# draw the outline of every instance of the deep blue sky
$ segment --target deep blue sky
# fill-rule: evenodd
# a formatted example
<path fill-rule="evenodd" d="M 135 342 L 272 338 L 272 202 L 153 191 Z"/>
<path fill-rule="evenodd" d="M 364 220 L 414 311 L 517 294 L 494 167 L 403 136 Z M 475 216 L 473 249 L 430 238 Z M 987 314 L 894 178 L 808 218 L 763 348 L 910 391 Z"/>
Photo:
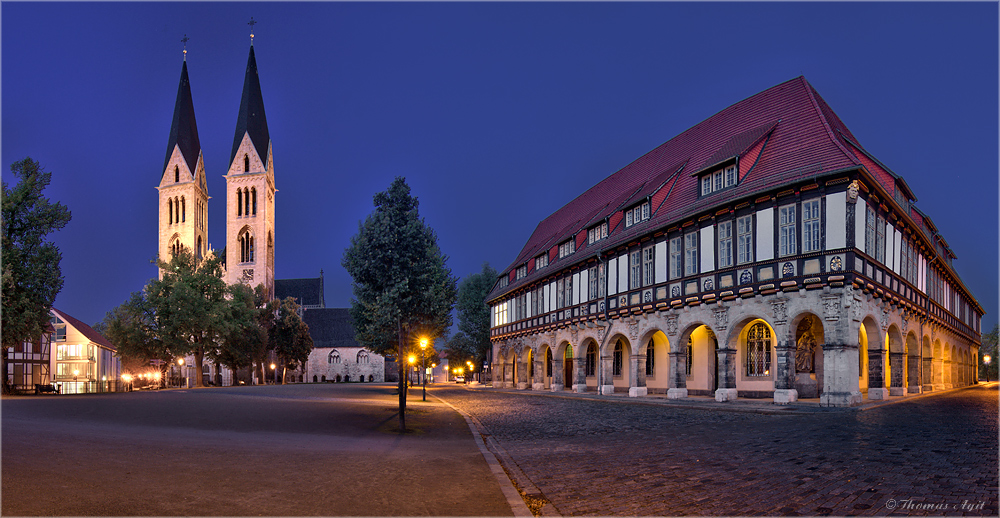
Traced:
<path fill-rule="evenodd" d="M 406 176 L 457 277 L 477 272 L 486 260 L 500 270 L 512 261 L 539 221 L 605 177 L 675 135 L 737 101 L 804 74 L 869 151 L 905 179 L 959 257 L 955 267 L 986 310 L 984 329 L 997 322 L 998 246 L 998 7 L 996 3 L 403 3 L 2 3 L 2 7 L 2 172 L 7 182 L 10 163 L 30 155 L 54 175 L 47 195 L 72 209 L 73 221 L 53 237 L 62 250 L 65 285 L 55 305 L 91 324 L 156 275 L 157 194 L 181 66 L 182 37 L 188 34 L 188 67 L 209 184 L 209 242 L 218 250 L 224 245 L 224 179 L 233 138 L 249 44 L 248 19 L 257 19 L 255 47 L 276 169 L 276 273 L 279 278 L 314 277 L 325 270 L 327 306 L 348 306 L 351 280 L 339 263 L 360 220 L 372 211 L 371 199 L 398 175 Z"/>

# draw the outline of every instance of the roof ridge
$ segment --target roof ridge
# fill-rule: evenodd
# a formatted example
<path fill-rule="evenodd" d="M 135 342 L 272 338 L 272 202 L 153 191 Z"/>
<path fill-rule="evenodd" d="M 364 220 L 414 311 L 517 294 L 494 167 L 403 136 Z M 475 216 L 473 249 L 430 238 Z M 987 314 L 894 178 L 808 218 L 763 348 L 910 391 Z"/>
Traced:
<path fill-rule="evenodd" d="M 800 79 L 805 88 L 806 93 L 811 102 L 813 107 L 822 123 L 830 139 L 844 154 L 849 160 L 858 165 L 861 165 L 859 161 L 854 154 L 844 147 L 843 143 L 835 136 L 829 122 L 823 112 L 816 97 L 818 95 L 812 86 L 802 75 L 795 79 Z"/>

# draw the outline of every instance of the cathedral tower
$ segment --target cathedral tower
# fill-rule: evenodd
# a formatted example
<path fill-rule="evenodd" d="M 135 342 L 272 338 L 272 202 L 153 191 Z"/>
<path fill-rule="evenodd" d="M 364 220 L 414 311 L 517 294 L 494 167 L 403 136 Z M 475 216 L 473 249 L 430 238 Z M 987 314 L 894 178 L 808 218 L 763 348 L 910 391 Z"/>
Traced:
<path fill-rule="evenodd" d="M 207 211 L 208 197 L 204 164 L 195 117 L 187 67 L 186 50 L 180 80 L 169 137 L 164 167 L 159 185 L 159 225 L 158 258 L 167 262 L 172 254 L 181 248 L 185 247 L 198 257 L 203 257 L 207 250 Z"/>
<path fill-rule="evenodd" d="M 274 292 L 274 204 L 275 186 L 271 144 L 265 115 L 253 45 L 251 43 L 244 84 L 229 168 L 226 177 L 227 200 L 226 215 L 227 226 L 226 247 L 226 283 L 231 284 L 241 282 L 254 286 L 262 283 L 272 297 Z"/>

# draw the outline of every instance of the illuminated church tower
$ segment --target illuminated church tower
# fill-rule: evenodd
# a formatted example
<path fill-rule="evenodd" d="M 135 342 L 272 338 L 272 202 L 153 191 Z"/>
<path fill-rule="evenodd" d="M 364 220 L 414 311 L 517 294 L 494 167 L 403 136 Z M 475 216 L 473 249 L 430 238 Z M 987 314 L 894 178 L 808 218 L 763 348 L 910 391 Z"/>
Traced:
<path fill-rule="evenodd" d="M 226 177 L 226 217 L 227 225 L 226 248 L 226 283 L 231 284 L 241 282 L 254 286 L 263 283 L 269 295 L 274 295 L 274 204 L 275 186 L 271 144 L 264 109 L 251 34 L 251 44 L 229 168 Z"/>
<path fill-rule="evenodd" d="M 185 54 L 169 137 L 164 166 L 159 185 L 159 220 L 158 257 L 166 262 L 181 247 L 185 247 L 201 258 L 207 252 L 207 212 L 208 196 L 204 164 L 197 128 Z"/>

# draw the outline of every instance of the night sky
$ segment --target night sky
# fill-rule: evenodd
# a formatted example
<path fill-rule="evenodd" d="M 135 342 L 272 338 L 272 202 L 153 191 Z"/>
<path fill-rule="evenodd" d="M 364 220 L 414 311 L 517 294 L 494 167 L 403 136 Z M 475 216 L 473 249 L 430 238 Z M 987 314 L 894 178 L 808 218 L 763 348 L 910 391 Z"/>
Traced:
<path fill-rule="evenodd" d="M 225 243 L 225 174 L 232 145 L 249 46 L 249 18 L 257 20 L 254 44 L 274 154 L 276 186 L 276 278 L 316 277 L 324 269 L 327 307 L 349 306 L 351 279 L 339 263 L 361 220 L 373 210 L 372 195 L 387 188 L 395 176 L 405 176 L 456 277 L 478 272 L 485 261 L 502 270 L 514 259 L 539 221 L 607 176 L 686 129 L 736 102 L 803 74 L 871 153 L 904 178 L 957 255 L 956 270 L 985 308 L 984 331 L 998 321 L 998 7 L 996 3 L 434 3 L 2 3 L 2 172 L 8 184 L 10 163 L 30 155 L 54 175 L 47 195 L 72 209 L 72 223 L 52 236 L 62 251 L 65 285 L 55 306 L 91 324 L 156 275 L 157 194 L 182 63 L 182 37 L 188 35 L 188 68 L 209 185 L 209 243 L 219 251 Z"/>

